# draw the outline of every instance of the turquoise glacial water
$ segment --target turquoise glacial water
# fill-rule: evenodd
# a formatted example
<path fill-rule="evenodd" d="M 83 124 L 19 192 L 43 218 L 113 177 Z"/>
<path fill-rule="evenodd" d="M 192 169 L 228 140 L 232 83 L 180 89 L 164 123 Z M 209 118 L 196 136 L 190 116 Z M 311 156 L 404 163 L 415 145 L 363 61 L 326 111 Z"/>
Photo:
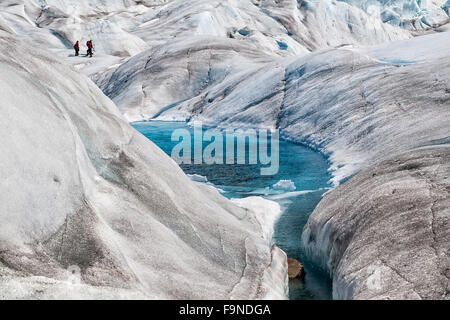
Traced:
<path fill-rule="evenodd" d="M 290 280 L 290 300 L 318 300 L 331 299 L 331 281 L 328 276 L 306 258 L 301 247 L 301 233 L 310 215 L 321 199 L 323 195 L 330 187 L 329 181 L 331 177 L 328 172 L 329 164 L 326 158 L 321 154 L 304 146 L 280 140 L 279 145 L 279 172 L 273 176 L 262 176 L 260 170 L 262 165 L 206 165 L 182 164 L 181 168 L 188 174 L 194 174 L 206 177 L 208 182 L 219 188 L 224 196 L 230 198 L 242 198 L 250 196 L 260 196 L 278 202 L 283 209 L 283 213 L 275 227 L 273 242 L 286 252 L 288 256 L 300 260 L 304 265 L 307 273 L 304 280 Z M 151 121 L 132 124 L 136 129 L 170 155 L 173 149 L 179 142 L 171 141 L 172 132 L 177 129 L 186 129 L 190 131 L 193 137 L 193 129 L 180 122 L 165 122 Z M 275 186 L 281 180 L 288 180 L 291 188 L 282 188 Z M 259 141 L 247 141 L 247 156 L 250 145 Z M 205 142 L 204 147 L 209 143 Z"/>

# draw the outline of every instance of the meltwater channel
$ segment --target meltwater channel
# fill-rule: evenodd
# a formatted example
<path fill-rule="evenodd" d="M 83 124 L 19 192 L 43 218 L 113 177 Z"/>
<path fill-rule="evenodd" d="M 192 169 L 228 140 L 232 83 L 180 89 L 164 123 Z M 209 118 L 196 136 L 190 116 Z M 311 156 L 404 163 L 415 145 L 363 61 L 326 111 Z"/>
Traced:
<path fill-rule="evenodd" d="M 301 249 L 301 233 L 310 215 L 330 186 L 329 164 L 326 158 L 318 152 L 304 146 L 281 140 L 279 144 L 279 172 L 274 176 L 262 176 L 260 171 L 261 165 L 205 165 L 180 165 L 186 174 L 206 177 L 205 181 L 212 184 L 220 190 L 225 197 L 232 198 L 242 198 L 250 196 L 260 196 L 277 202 L 281 205 L 283 212 L 275 227 L 273 242 L 281 248 L 290 257 L 295 258 L 303 263 L 306 271 L 306 276 L 304 280 L 297 279 L 289 281 L 290 300 L 324 300 L 332 298 L 331 279 L 315 265 L 308 261 Z M 193 140 L 193 129 L 182 122 L 149 121 L 131 124 L 136 129 L 170 155 L 173 149 L 179 142 L 173 142 L 171 138 L 174 130 L 179 129 L 186 129 L 190 131 Z M 246 140 L 247 150 L 249 144 L 258 142 Z M 205 147 L 209 143 L 203 143 Z"/>

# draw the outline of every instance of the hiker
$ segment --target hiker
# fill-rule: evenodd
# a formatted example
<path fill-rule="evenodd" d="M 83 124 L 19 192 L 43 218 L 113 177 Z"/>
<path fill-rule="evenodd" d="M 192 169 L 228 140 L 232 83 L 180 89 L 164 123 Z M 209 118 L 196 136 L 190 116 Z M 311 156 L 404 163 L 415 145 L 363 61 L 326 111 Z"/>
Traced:
<path fill-rule="evenodd" d="M 86 45 L 88 49 L 87 52 L 86 56 L 92 57 L 93 55 L 93 44 L 92 40 L 88 40 L 90 41 L 87 41 Z"/>
<path fill-rule="evenodd" d="M 79 52 L 80 48 L 79 45 L 79 41 L 76 41 L 76 42 L 73 48 L 74 48 L 75 52 L 75 56 L 79 56 Z"/>

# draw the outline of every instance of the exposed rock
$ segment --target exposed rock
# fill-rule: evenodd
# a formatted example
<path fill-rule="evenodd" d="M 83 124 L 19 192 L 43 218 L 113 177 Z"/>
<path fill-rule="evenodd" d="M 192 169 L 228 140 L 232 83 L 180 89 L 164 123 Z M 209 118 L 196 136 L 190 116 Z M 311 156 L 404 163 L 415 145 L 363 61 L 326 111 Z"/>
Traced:
<path fill-rule="evenodd" d="M 289 279 L 304 278 L 305 276 L 305 271 L 303 265 L 297 260 L 293 258 L 288 258 L 288 271 Z"/>

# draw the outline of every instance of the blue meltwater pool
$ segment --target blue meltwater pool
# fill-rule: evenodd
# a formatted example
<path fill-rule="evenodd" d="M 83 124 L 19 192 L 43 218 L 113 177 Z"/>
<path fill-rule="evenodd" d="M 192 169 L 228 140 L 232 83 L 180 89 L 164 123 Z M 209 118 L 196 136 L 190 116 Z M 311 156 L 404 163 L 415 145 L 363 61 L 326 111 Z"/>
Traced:
<path fill-rule="evenodd" d="M 289 285 L 290 289 L 290 299 L 295 300 L 320 299 L 332 299 L 331 281 L 328 276 L 306 258 L 301 247 L 301 233 L 310 215 L 321 199 L 323 195 L 331 186 L 329 182 L 331 177 L 328 172 L 329 164 L 326 158 L 322 154 L 304 146 L 280 140 L 279 145 L 279 169 L 277 174 L 270 176 L 261 175 L 261 167 L 268 167 L 260 164 L 223 164 L 217 165 L 197 164 L 182 164 L 181 168 L 189 175 L 194 175 L 195 179 L 213 184 L 228 198 L 242 198 L 250 196 L 260 196 L 278 202 L 283 209 L 283 213 L 276 225 L 273 240 L 288 256 L 299 260 L 305 265 L 306 275 L 304 280 L 291 280 Z M 170 155 L 179 141 L 172 142 L 172 134 L 175 130 L 180 129 L 192 133 L 192 146 L 194 146 L 194 129 L 181 122 L 167 122 L 151 121 L 132 124 L 136 129 Z M 246 139 L 246 156 L 254 143 L 259 144 L 258 137 L 254 139 Z M 224 134 L 223 143 L 224 147 L 227 141 Z M 203 147 L 207 146 L 210 142 L 204 142 Z M 194 151 L 190 156 L 194 157 Z"/>

